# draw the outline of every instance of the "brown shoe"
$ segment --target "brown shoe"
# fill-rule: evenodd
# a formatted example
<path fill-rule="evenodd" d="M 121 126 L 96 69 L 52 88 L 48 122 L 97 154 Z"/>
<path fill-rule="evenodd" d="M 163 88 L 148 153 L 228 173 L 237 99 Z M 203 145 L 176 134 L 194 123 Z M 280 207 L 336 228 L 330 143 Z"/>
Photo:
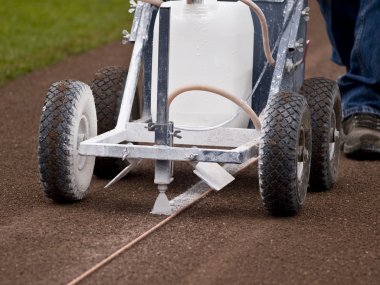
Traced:
<path fill-rule="evenodd" d="M 369 114 L 356 114 L 343 121 L 343 130 L 345 134 L 344 149 L 344 153 L 349 154 L 353 154 L 359 152 L 367 152 L 380 153 L 380 116 Z"/>

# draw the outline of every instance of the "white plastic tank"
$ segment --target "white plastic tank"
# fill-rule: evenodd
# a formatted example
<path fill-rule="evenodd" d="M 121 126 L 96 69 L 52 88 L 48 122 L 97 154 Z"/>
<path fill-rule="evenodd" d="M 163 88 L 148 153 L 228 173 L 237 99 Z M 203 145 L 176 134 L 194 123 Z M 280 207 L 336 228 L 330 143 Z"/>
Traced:
<path fill-rule="evenodd" d="M 206 85 L 220 88 L 242 99 L 248 98 L 252 90 L 253 44 L 254 29 L 250 9 L 244 4 L 240 2 L 218 2 L 214 0 L 205 0 L 200 4 L 186 4 L 186 1 L 172 1 L 163 3 L 163 7 L 171 7 L 169 66 L 169 94 L 177 88 L 190 85 Z M 208 127 L 220 124 L 230 119 L 237 111 L 239 107 L 225 98 L 211 93 L 200 91 L 191 91 L 181 95 L 174 100 L 170 108 L 169 119 L 174 122 L 175 126 L 190 127 Z M 152 119 L 156 122 L 157 106 L 157 79 L 159 14 L 155 23 L 153 47 L 152 92 Z M 242 111 L 239 116 L 225 126 L 246 128 L 248 124 L 248 116 Z"/>

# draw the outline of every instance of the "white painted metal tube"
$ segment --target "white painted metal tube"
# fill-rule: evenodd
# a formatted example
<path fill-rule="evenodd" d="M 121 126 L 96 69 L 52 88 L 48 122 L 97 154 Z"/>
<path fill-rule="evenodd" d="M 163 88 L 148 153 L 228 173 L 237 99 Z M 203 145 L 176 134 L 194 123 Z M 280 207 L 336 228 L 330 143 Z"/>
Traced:
<path fill-rule="evenodd" d="M 116 127 L 116 129 L 125 129 L 127 123 L 129 122 L 133 103 L 135 95 L 140 71 L 143 49 L 152 15 L 152 10 L 154 9 L 150 4 L 144 3 L 144 7 L 140 21 L 138 30 L 138 34 L 134 46 L 129 69 L 122 100 L 120 111 Z"/>
<path fill-rule="evenodd" d="M 182 138 L 174 137 L 174 145 L 192 145 L 203 146 L 226 147 L 237 147 L 251 140 L 260 138 L 260 132 L 254 129 L 238 128 L 225 128 L 221 129 L 214 129 L 207 131 L 181 131 L 180 136 Z M 125 141 L 136 143 L 154 143 L 154 132 L 148 131 L 146 123 L 136 123 L 132 122 L 127 124 L 126 130 L 112 130 L 87 140 L 81 143 L 79 149 L 79 154 L 84 155 L 87 145 L 96 144 L 102 144 L 105 148 L 109 144 L 116 144 Z"/>
<path fill-rule="evenodd" d="M 130 42 L 135 42 L 138 32 L 139 25 L 143 9 L 144 9 L 144 2 L 140 2 L 140 0 L 137 4 L 133 20 L 130 34 L 129 41 Z"/>
<path fill-rule="evenodd" d="M 252 109 L 245 101 L 230 94 L 224 90 L 217 88 L 209 86 L 197 85 L 193 85 L 195 86 L 187 86 L 179 88 L 175 90 L 169 95 L 168 99 L 168 103 L 169 107 L 170 105 L 175 98 L 183 93 L 190 91 L 203 91 L 210 92 L 223 97 L 233 102 L 243 109 L 247 114 L 250 118 L 256 129 L 259 131 L 261 130 L 261 123 L 258 117 L 254 111 Z"/>

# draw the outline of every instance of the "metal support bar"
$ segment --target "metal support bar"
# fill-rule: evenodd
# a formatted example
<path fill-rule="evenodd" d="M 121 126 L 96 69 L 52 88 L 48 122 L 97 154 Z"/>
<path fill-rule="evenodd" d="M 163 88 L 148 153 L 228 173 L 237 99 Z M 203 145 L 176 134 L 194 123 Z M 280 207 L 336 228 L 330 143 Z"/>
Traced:
<path fill-rule="evenodd" d="M 143 95 L 142 114 L 142 118 L 151 118 L 151 100 L 152 68 L 152 62 L 153 46 L 153 42 L 154 24 L 156 19 L 157 13 L 157 9 L 154 9 L 152 13 L 151 22 L 148 35 L 148 38 L 144 48 L 143 57 Z"/>
<path fill-rule="evenodd" d="M 169 62 L 170 31 L 170 7 L 160 8 L 159 17 L 159 24 L 158 55 L 158 62 L 157 111 L 157 122 L 155 125 L 155 143 L 159 146 L 173 146 L 173 141 L 172 137 L 173 129 L 173 124 L 168 121 L 169 117 L 169 113 L 167 101 L 168 100 Z M 161 158 L 156 160 L 155 171 L 155 183 L 161 185 L 168 185 L 172 180 L 172 163 L 167 156 L 161 156 Z"/>
<path fill-rule="evenodd" d="M 141 2 L 139 1 L 136 6 L 136 7 L 132 24 L 129 38 L 129 42 L 135 42 L 135 41 L 137 37 L 139 25 L 141 18 L 142 12 L 144 8 L 144 2 Z"/>
<path fill-rule="evenodd" d="M 221 128 L 201 132 L 197 131 L 183 130 L 180 134 L 181 138 L 174 137 L 174 145 L 181 145 L 206 146 L 213 147 L 237 147 L 255 139 L 259 139 L 261 135 L 256 129 L 233 128 Z M 105 148 L 109 144 L 117 144 L 125 141 L 135 143 L 154 143 L 154 132 L 148 130 L 148 123 L 139 123 L 131 122 L 133 123 L 128 123 L 125 130 L 112 130 L 85 141 L 80 144 L 79 153 L 83 156 L 88 144 L 104 144 Z"/>
<path fill-rule="evenodd" d="M 103 188 L 107 188 L 113 185 L 119 181 L 123 178 L 132 170 L 137 166 L 139 165 L 139 163 L 143 160 L 131 160 L 130 164 L 126 167 L 113 179 Z"/>
<path fill-rule="evenodd" d="M 161 145 L 169 145 L 168 134 L 168 120 L 169 116 L 168 105 L 167 101 L 168 93 L 169 59 L 170 31 L 170 8 L 161 8 L 160 11 L 159 21 L 160 29 L 159 27 L 158 64 L 158 75 L 157 98 L 157 118 L 155 132 L 155 140 L 156 144 Z"/>
<path fill-rule="evenodd" d="M 307 0 L 301 0 L 298 2 L 296 10 L 294 14 L 294 21 L 291 34 L 288 48 L 291 52 L 289 54 L 286 65 L 287 72 L 285 76 L 285 81 L 292 81 L 292 86 L 294 91 L 298 91 L 303 85 L 305 70 L 305 60 L 309 43 L 307 39 L 307 26 L 308 16 L 302 16 L 308 12 L 309 7 L 307 6 L 308 2 Z"/>
<path fill-rule="evenodd" d="M 158 55 L 158 75 L 157 98 L 157 119 L 154 130 L 155 132 L 155 143 L 159 146 L 169 147 L 173 145 L 173 124 L 168 122 L 169 116 L 168 103 L 168 97 L 169 63 L 170 31 L 170 7 L 161 7 L 159 14 L 159 24 Z M 153 208 L 152 213 L 157 214 L 167 214 L 171 212 L 169 201 L 165 193 L 167 189 L 167 185 L 171 183 L 173 172 L 173 162 L 166 156 L 161 156 L 160 158 L 156 159 L 154 183 L 158 185 L 159 195 L 157 198 Z"/>
<path fill-rule="evenodd" d="M 126 131 L 124 130 L 116 130 L 114 129 L 112 130 L 94 137 L 80 143 L 79 149 L 79 153 L 82 155 L 84 154 L 81 152 L 85 152 L 87 146 L 95 143 L 96 144 L 113 144 L 120 143 L 127 140 L 125 139 L 126 135 Z"/>
<path fill-rule="evenodd" d="M 155 146 L 136 145 L 130 144 L 126 145 L 116 144 L 106 144 L 108 145 L 94 143 L 92 144 L 87 144 L 85 149 L 81 151 L 81 155 L 95 155 L 99 157 L 109 157 L 133 159 L 173 160 L 174 161 L 193 161 L 227 163 L 242 163 L 254 157 L 258 156 L 259 140 L 254 140 L 233 150 L 226 150 L 207 148 L 185 147 L 174 147 L 153 145 Z"/>
<path fill-rule="evenodd" d="M 286 26 L 284 33 L 281 38 L 276 59 L 276 64 L 272 79 L 269 97 L 281 91 L 286 90 L 293 90 L 293 74 L 289 74 L 286 70 L 286 62 L 289 57 L 288 47 L 296 42 L 296 38 L 298 30 L 301 14 L 304 4 L 304 0 L 295 0 L 294 3 L 294 9 L 291 10 L 290 21 Z M 303 74 L 300 75 L 303 77 Z"/>
<path fill-rule="evenodd" d="M 134 46 L 131 61 L 124 91 L 118 119 L 116 129 L 125 129 L 125 125 L 129 122 L 131 114 L 134 98 L 136 91 L 140 70 L 143 49 L 147 36 L 150 24 L 151 24 L 151 19 L 153 8 L 150 4 L 144 3 L 144 5 L 140 21 L 139 22 L 137 36 Z"/>

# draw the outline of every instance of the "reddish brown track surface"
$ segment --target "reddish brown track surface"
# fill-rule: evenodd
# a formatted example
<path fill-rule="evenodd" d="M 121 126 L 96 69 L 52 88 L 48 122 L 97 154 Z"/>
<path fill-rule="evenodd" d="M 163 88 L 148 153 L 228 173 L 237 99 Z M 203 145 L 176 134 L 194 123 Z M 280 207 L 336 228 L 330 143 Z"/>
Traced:
<path fill-rule="evenodd" d="M 240 173 L 235 182 L 219 193 L 212 194 L 96 273 L 85 280 L 84 284 L 380 284 L 379 231 L 380 161 L 359 161 L 349 160 L 342 156 L 340 174 L 336 186 L 327 193 L 310 193 L 300 215 L 293 218 L 280 219 L 267 216 L 259 197 L 257 166 L 252 166 Z M 107 65 L 126 64 L 129 52 L 116 43 L 76 57 L 11 82 L 0 90 L 0 284 L 65 284 L 163 219 L 149 214 L 157 192 L 153 183 L 153 163 L 146 163 L 110 190 L 102 190 L 106 182 L 94 178 L 89 196 L 83 202 L 70 205 L 60 205 L 44 199 L 39 186 L 36 151 L 39 119 L 44 97 L 51 82 L 72 77 L 89 83 L 96 69 Z M 343 71 L 328 62 L 330 50 L 319 13 L 311 0 L 313 8 L 310 35 L 312 42 L 308 57 L 308 76 L 324 76 L 335 78 Z M 170 195 L 175 196 L 185 190 L 197 180 L 186 165 L 178 164 Z"/>

